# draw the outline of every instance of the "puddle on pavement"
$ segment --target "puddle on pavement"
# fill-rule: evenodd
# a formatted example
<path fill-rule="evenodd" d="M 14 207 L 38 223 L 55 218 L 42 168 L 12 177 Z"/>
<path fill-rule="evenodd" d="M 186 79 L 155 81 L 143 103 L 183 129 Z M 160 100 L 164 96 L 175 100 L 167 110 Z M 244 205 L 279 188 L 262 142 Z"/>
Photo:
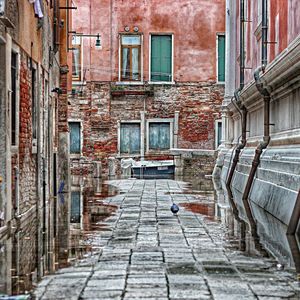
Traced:
<path fill-rule="evenodd" d="M 285 236 L 286 227 L 268 214 L 259 207 L 254 207 L 254 215 L 258 221 L 255 231 L 243 220 L 247 220 L 242 210 L 240 219 L 235 216 L 225 196 L 219 190 L 215 193 L 212 181 L 208 179 L 202 180 L 190 180 L 183 178 L 186 183 L 183 191 L 170 190 L 169 195 L 177 195 L 184 200 L 179 205 L 186 210 L 202 216 L 208 226 L 214 226 L 221 223 L 224 230 L 223 245 L 231 254 L 240 252 L 250 257 L 272 255 L 282 264 L 286 267 L 290 266 L 300 268 L 299 239 Z M 101 246 L 98 239 L 100 233 L 105 234 L 112 229 L 103 222 L 116 214 L 118 207 L 109 203 L 109 199 L 120 194 L 119 190 L 115 187 L 97 180 L 89 180 L 79 177 L 74 177 L 72 183 L 72 189 L 69 195 L 69 203 L 58 198 L 55 205 L 63 205 L 66 209 L 62 217 L 56 216 L 58 223 L 54 238 L 59 234 L 60 238 L 56 242 L 56 246 L 53 253 L 48 252 L 50 258 L 49 262 L 44 261 L 39 272 L 41 272 L 46 263 L 51 264 L 56 269 L 79 263 L 83 259 L 99 252 Z M 32 282 L 36 282 L 39 275 L 37 271 L 37 259 L 28 261 L 27 257 L 37 252 L 35 239 L 29 237 L 37 234 L 29 224 L 28 228 L 24 228 L 14 235 L 0 242 L 0 292 L 16 294 L 24 293 L 32 288 Z M 168 265 L 168 273 L 173 274 L 195 274 L 200 272 L 194 265 L 186 264 Z M 211 275 L 223 275 L 234 276 L 235 270 L 228 269 L 225 265 L 217 266 L 210 263 L 204 266 L 206 272 Z M 115 243 L 131 243 L 131 235 L 118 238 Z M 47 253 L 47 249 L 40 249 L 41 253 Z M 63 222 L 58 220 L 68 220 Z"/>
<path fill-rule="evenodd" d="M 108 218 L 114 215 L 118 208 L 116 205 L 109 204 L 107 200 L 119 194 L 119 190 L 115 187 L 97 180 L 73 176 L 72 180 L 72 185 L 71 192 L 67 195 L 65 194 L 59 195 L 53 205 L 62 207 L 63 216 L 54 213 L 50 216 L 55 219 L 55 224 L 53 234 L 53 240 L 56 240 L 53 251 L 47 251 L 47 248 L 38 250 L 40 251 L 39 256 L 41 260 L 40 269 L 37 268 L 36 228 L 31 223 L 19 229 L 16 234 L 10 236 L 8 235 L 0 241 L 0 299 L 2 294 L 15 295 L 24 294 L 31 290 L 38 281 L 39 274 L 47 276 L 47 272 L 42 269 L 52 269 L 52 272 L 58 269 L 80 263 L 81 260 L 96 254 L 100 251 L 97 238 L 100 232 L 105 232 L 111 230 L 108 226 L 102 223 Z"/>
<path fill-rule="evenodd" d="M 280 264 L 286 267 L 296 268 L 298 273 L 300 273 L 300 232 L 295 236 L 286 236 L 287 227 L 275 218 L 253 203 L 251 208 L 253 212 L 256 222 L 255 226 L 248 221 L 247 216 L 244 210 L 241 206 L 237 206 L 239 217 L 235 216 L 226 195 L 228 194 L 219 189 L 220 185 L 216 184 L 214 185 L 211 179 L 197 180 L 185 178 L 184 181 L 190 182 L 184 188 L 182 192 L 172 192 L 171 195 L 182 194 L 188 197 L 189 201 L 180 202 L 179 206 L 196 214 L 202 215 L 204 220 L 208 221 L 208 226 L 213 226 L 214 223 L 222 223 L 225 227 L 225 234 L 223 238 L 223 245 L 225 249 L 236 251 L 241 251 L 245 255 L 251 257 L 261 256 L 266 257 L 274 257 Z M 238 199 L 234 199 L 236 203 L 239 203 Z"/>
<path fill-rule="evenodd" d="M 73 263 L 85 257 L 87 257 L 97 253 L 101 250 L 101 245 L 98 245 L 97 240 L 97 236 L 99 236 L 99 232 L 112 231 L 104 222 L 107 218 L 114 216 L 119 206 L 108 204 L 107 200 L 119 194 L 118 189 L 114 186 L 103 183 L 98 180 L 84 180 L 81 178 L 73 178 L 72 190 L 70 196 L 71 207 L 70 210 L 70 235 L 72 242 L 69 251 L 68 264 Z"/>
<path fill-rule="evenodd" d="M 198 214 L 205 215 L 207 219 L 211 220 L 215 220 L 217 219 L 215 215 L 215 203 L 214 203 L 208 202 L 210 203 L 180 203 L 180 206 L 185 208 L 185 209 Z"/>

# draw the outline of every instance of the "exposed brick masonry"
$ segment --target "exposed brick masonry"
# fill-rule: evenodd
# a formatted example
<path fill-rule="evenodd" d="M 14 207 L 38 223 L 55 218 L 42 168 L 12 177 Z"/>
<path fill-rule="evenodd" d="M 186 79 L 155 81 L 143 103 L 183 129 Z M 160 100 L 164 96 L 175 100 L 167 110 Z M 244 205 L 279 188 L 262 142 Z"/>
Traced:
<path fill-rule="evenodd" d="M 175 111 L 179 111 L 179 121 L 178 148 L 203 149 L 214 149 L 215 140 L 214 131 L 215 121 L 221 117 L 219 112 L 222 100 L 224 90 L 223 86 L 215 84 L 215 82 L 195 83 L 179 83 L 174 85 L 134 86 L 129 86 L 123 87 L 112 84 L 111 83 L 91 83 L 83 87 L 77 88 L 76 95 L 69 95 L 69 119 L 83 121 L 83 141 L 82 156 L 89 161 L 102 161 L 103 167 L 107 166 L 107 157 L 117 155 L 118 132 L 117 127 L 118 121 L 123 120 L 140 120 L 140 111 L 143 111 L 145 106 L 145 119 L 164 118 L 174 118 Z"/>

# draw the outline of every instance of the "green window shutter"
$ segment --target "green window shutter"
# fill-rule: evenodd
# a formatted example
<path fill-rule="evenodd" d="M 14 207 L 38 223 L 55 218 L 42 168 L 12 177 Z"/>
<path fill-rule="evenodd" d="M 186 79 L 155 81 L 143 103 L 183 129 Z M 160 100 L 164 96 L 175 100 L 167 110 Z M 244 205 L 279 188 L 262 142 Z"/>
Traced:
<path fill-rule="evenodd" d="M 218 35 L 218 81 L 222 82 L 225 81 L 225 36 L 223 35 Z"/>
<path fill-rule="evenodd" d="M 151 81 L 172 81 L 172 36 L 168 35 L 152 35 L 151 38 Z"/>

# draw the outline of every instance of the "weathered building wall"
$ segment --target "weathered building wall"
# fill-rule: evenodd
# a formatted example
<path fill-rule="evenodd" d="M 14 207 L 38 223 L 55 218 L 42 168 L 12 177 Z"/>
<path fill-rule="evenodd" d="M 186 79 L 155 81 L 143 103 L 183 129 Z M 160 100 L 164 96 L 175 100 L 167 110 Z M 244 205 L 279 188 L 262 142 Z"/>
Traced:
<path fill-rule="evenodd" d="M 120 153 L 118 147 L 118 129 L 121 122 L 137 120 L 142 123 L 150 119 L 170 119 L 174 122 L 177 114 L 178 118 L 177 125 L 179 129 L 178 134 L 173 130 L 173 143 L 172 147 L 190 149 L 215 149 L 215 120 L 219 118 L 219 111 L 223 96 L 223 87 L 212 83 L 180 83 L 171 86 L 165 85 L 155 85 L 150 91 L 149 86 L 134 87 L 130 89 L 133 95 L 123 95 L 130 90 L 113 90 L 117 86 L 106 83 L 94 83 L 83 89 L 82 95 L 68 97 L 72 105 L 69 109 L 69 120 L 74 120 L 82 122 L 82 136 L 83 140 L 82 155 L 91 163 L 95 161 L 100 161 L 105 169 L 108 165 L 108 157 L 113 156 L 121 158 L 128 156 Z M 170 155 L 170 151 L 159 151 L 147 150 L 147 134 L 146 129 L 143 133 L 145 140 L 144 147 L 144 156 L 150 160 L 152 156 L 164 157 Z M 75 169 L 80 168 L 75 155 L 73 155 Z M 140 152 L 134 156 L 140 158 L 143 154 Z"/>
<path fill-rule="evenodd" d="M 59 44 L 58 31 L 65 29 L 63 23 L 59 23 L 59 1 L 41 1 L 43 16 L 37 19 L 33 4 L 26 0 L 17 1 L 11 0 L 5 0 L 5 13 L 0 18 L 0 108 L 0 217 L 0 244 L 5 252 L 4 259 L 1 258 L 0 264 L 3 268 L 0 273 L 4 278 L 0 285 L 0 293 L 15 294 L 30 290 L 31 284 L 46 273 L 54 270 L 56 265 L 55 243 L 57 238 L 54 234 L 57 224 L 57 205 L 56 201 L 57 184 L 56 180 L 57 168 L 54 157 L 57 153 L 58 143 L 58 128 L 56 119 L 59 114 L 59 108 L 57 104 L 57 97 L 60 79 Z M 65 117 L 65 128 L 67 128 L 67 122 Z M 65 137 L 69 137 L 66 129 Z M 65 145 L 66 153 L 69 147 Z"/>
<path fill-rule="evenodd" d="M 263 1 L 245 1 L 248 5 L 245 18 L 253 22 L 245 22 L 245 87 L 241 86 L 241 90 L 236 90 L 236 98 L 234 98 L 234 88 L 230 85 L 226 86 L 226 94 L 231 97 L 234 103 L 227 101 L 224 105 L 224 115 L 223 124 L 225 128 L 223 138 L 224 143 L 219 155 L 214 175 L 220 176 L 225 190 L 231 191 L 238 206 L 244 207 L 245 198 L 246 196 L 254 212 L 255 204 L 263 208 L 286 225 L 289 224 L 300 185 L 300 127 L 299 118 L 300 114 L 299 97 L 299 65 L 300 29 L 298 25 L 299 14 L 297 8 L 296 1 L 267 1 L 267 43 L 261 41 L 262 29 L 261 19 L 258 6 Z M 230 55 L 230 50 L 227 58 L 227 66 L 234 64 L 236 69 L 234 76 L 236 80 L 235 88 L 239 88 L 240 80 L 240 52 L 239 25 L 240 21 L 238 0 L 236 7 L 228 2 L 229 13 L 227 19 L 227 37 L 236 36 L 235 43 L 231 43 L 231 49 L 235 51 L 234 55 Z M 270 111 L 265 107 L 262 94 L 260 94 L 253 78 L 254 71 L 263 64 L 261 52 L 263 45 L 267 45 L 267 64 L 262 72 L 256 72 L 259 76 L 257 84 L 270 94 Z M 241 114 L 237 109 L 237 104 L 240 109 L 246 109 L 247 113 L 246 122 L 246 138 L 245 145 L 241 144 L 242 123 Z M 258 161 L 254 161 L 255 153 L 259 153 L 263 141 L 267 141 L 271 137 Z M 249 180 L 250 170 L 254 170 L 257 162 L 258 166 L 253 181 Z M 234 170 L 232 180 L 230 185 L 229 178 L 230 170 Z M 246 191 L 247 181 L 251 187 L 248 197 Z M 229 26 L 234 18 L 236 26 Z M 254 215 L 254 219 L 258 222 L 260 216 Z M 235 149 L 238 143 L 241 154 Z M 270 120 L 264 119 L 266 115 L 270 115 Z M 234 161 L 239 161 L 234 169 Z M 265 124 L 270 126 L 264 128 Z M 226 184 L 231 186 L 230 190 Z"/>
<path fill-rule="evenodd" d="M 73 15 L 73 29 L 78 33 L 96 34 L 100 32 L 102 40 L 102 50 L 97 50 L 94 46 L 95 38 L 83 38 L 84 65 L 86 80 L 99 81 L 117 81 L 119 66 L 119 33 L 125 33 L 124 28 L 128 26 L 132 34 L 135 25 L 143 36 L 143 77 L 145 81 L 149 81 L 149 33 L 174 33 L 174 81 L 198 81 L 215 80 L 216 74 L 216 33 L 224 33 L 224 21 L 225 1 L 217 1 L 195 0 L 173 1 L 169 0 L 163 1 L 156 0 L 152 1 L 122 1 L 108 0 L 92 1 L 80 0 L 76 2 L 77 8 Z"/>
<path fill-rule="evenodd" d="M 73 172 L 77 174 L 84 168 L 86 173 L 94 169 L 93 160 L 102 162 L 103 173 L 108 173 L 108 163 L 110 156 L 119 159 L 129 157 L 150 159 L 154 157 L 162 159 L 170 156 L 170 150 L 149 150 L 149 137 L 148 130 L 150 122 L 170 122 L 170 148 L 201 149 L 216 149 L 216 120 L 220 120 L 220 107 L 224 93 L 224 85 L 217 80 L 217 36 L 224 33 L 224 1 L 118 1 L 91 1 L 81 0 L 77 3 L 77 10 L 73 16 L 73 29 L 81 39 L 81 80 L 73 82 L 73 90 L 69 98 L 69 122 L 80 122 L 82 143 L 80 153 L 71 155 Z M 168 82 L 151 82 L 150 74 L 151 54 L 150 39 L 153 34 L 163 34 L 172 36 L 172 79 Z M 140 80 L 129 82 L 121 78 L 121 38 L 124 34 L 141 36 L 140 55 Z M 140 124 L 140 151 L 134 155 L 127 155 L 120 152 L 120 125 L 135 121 Z M 88 37 L 84 35 L 101 33 L 101 50 L 95 48 L 96 36 Z"/>

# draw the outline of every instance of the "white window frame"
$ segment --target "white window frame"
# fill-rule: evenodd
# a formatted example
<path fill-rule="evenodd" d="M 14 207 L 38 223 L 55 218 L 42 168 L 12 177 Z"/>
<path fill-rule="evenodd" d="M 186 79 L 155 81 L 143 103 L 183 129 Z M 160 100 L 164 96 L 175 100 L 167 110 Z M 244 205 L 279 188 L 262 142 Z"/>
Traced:
<path fill-rule="evenodd" d="M 221 32 L 216 34 L 216 80 L 217 84 L 225 84 L 226 78 L 225 76 L 225 81 L 220 81 L 218 80 L 219 76 L 217 75 L 219 75 L 218 60 L 218 52 L 219 46 L 218 37 L 220 36 L 224 36 L 225 38 L 225 55 L 224 59 L 226 60 L 226 36 L 224 32 Z M 225 75 L 226 73 L 226 61 L 225 63 Z"/>
<path fill-rule="evenodd" d="M 142 131 L 142 122 L 139 118 L 139 120 L 119 120 L 117 124 L 118 130 L 118 157 L 131 157 L 142 156 L 143 140 L 144 135 Z M 140 126 L 140 134 L 141 132 L 140 139 L 140 153 L 135 153 L 131 154 L 121 153 L 121 124 L 139 124 Z"/>
<path fill-rule="evenodd" d="M 167 33 L 159 32 L 160 33 L 151 32 L 149 35 L 149 75 L 148 73 L 149 79 L 149 84 L 154 84 L 162 85 L 160 84 L 169 85 L 175 84 L 174 77 L 174 33 L 165 32 Z M 171 57 L 172 55 L 171 62 L 172 63 L 171 70 L 171 77 L 172 75 L 171 81 L 151 81 L 151 37 L 154 35 L 167 35 L 171 36 L 172 40 L 172 44 Z"/>
<path fill-rule="evenodd" d="M 144 75 L 144 66 L 143 47 L 144 37 L 142 33 L 130 33 L 132 32 L 128 33 L 121 32 L 120 34 L 119 32 L 119 47 L 118 51 L 119 59 L 118 78 L 118 82 L 115 84 L 120 85 L 140 85 L 144 84 L 144 79 L 143 81 Z M 122 47 L 122 36 L 124 36 L 126 35 L 130 36 L 135 35 L 139 35 L 141 39 L 140 52 L 140 65 L 141 63 L 140 70 L 140 80 L 136 81 L 122 81 L 121 78 L 121 72 L 122 60 L 121 62 L 122 55 L 121 51 Z"/>
<path fill-rule="evenodd" d="M 174 147 L 174 118 L 157 118 L 155 119 L 147 119 L 146 122 L 146 152 L 169 152 L 170 150 L 170 149 Z M 149 132 L 150 134 L 150 123 L 169 123 L 170 125 L 170 148 L 168 149 L 159 150 L 155 149 L 150 149 Z"/>
<path fill-rule="evenodd" d="M 84 50 L 83 43 L 83 37 L 79 34 L 75 35 L 72 37 L 80 38 L 80 59 L 81 63 L 80 72 L 80 80 L 73 80 L 73 74 L 72 75 L 72 85 L 77 86 L 75 85 L 80 85 L 85 84 L 85 82 L 83 76 L 83 67 L 84 63 L 83 58 L 84 58 L 83 54 Z M 74 44 L 75 45 L 77 45 L 72 43 L 72 48 Z M 71 69 L 71 73 L 73 73 L 72 70 Z"/>
<path fill-rule="evenodd" d="M 12 52 L 17 55 L 16 64 L 16 73 L 17 71 L 16 78 L 16 129 L 16 141 L 15 145 L 12 145 L 10 140 L 10 145 L 12 153 L 18 152 L 19 146 L 19 129 L 20 125 L 19 121 L 20 117 L 20 63 L 21 65 L 20 59 L 21 61 L 20 54 L 20 50 L 18 46 L 14 44 L 12 44 L 11 49 L 9 49 L 10 54 L 9 56 L 11 62 L 11 54 Z M 9 106 L 11 105 L 12 88 L 11 75 L 11 64 L 9 72 L 10 76 L 9 81 L 10 82 L 9 87 Z M 10 114 L 10 116 L 9 120 L 12 118 L 11 111 L 11 107 L 9 107 Z M 9 121 L 10 134 L 11 135 L 11 121 Z"/>
<path fill-rule="evenodd" d="M 69 133 L 68 137 L 69 151 L 68 149 L 71 160 L 73 158 L 80 158 L 82 156 L 83 140 L 83 121 L 78 119 L 68 119 L 68 125 L 69 127 L 69 123 L 76 122 L 76 123 L 80 123 L 80 153 L 71 153 L 70 148 L 70 130 Z"/>

